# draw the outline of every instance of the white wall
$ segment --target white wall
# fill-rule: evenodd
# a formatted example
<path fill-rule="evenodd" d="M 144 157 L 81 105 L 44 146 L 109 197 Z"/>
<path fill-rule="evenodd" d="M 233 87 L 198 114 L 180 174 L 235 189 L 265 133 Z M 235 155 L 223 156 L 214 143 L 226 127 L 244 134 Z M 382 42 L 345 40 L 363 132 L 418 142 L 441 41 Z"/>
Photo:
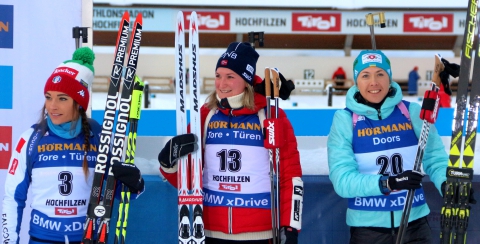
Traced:
<path fill-rule="evenodd" d="M 10 29 L 13 33 L 13 48 L 0 48 L 0 66 L 13 66 L 13 98 L 11 109 L 0 109 L 0 126 L 12 127 L 12 134 L 10 142 L 10 151 L 14 150 L 20 134 L 27 129 L 38 120 L 44 99 L 43 94 L 43 88 L 46 80 L 60 63 L 71 58 L 75 48 L 75 43 L 72 37 L 72 27 L 77 26 L 82 26 L 81 9 L 82 0 L 68 1 L 49 0 L 35 1 L 1 0 L 0 5 L 13 5 L 13 23 L 10 23 Z M 30 215 L 30 205 L 31 199 L 29 199 L 24 212 L 21 230 L 21 243 L 27 243 Z M 4 195 L 4 183 L 7 173 L 7 169 L 0 169 L 0 200 Z M 2 212 L 2 204 L 0 204 L 0 212 Z M 2 165 L 6 162 L 1 161 Z"/>
<path fill-rule="evenodd" d="M 277 67 L 287 79 L 303 79 L 303 73 L 304 69 L 315 69 L 315 79 L 329 79 L 338 67 L 342 66 L 347 73 L 347 78 L 353 78 L 352 65 L 355 57 L 307 56 L 285 56 L 281 55 L 275 56 L 268 55 L 262 56 L 261 49 L 256 49 L 261 55 L 257 64 L 257 75 L 263 76 L 262 68 L 267 67 Z M 140 48 L 140 55 L 137 69 L 137 73 L 140 77 L 147 76 L 174 76 L 174 54 L 155 54 L 144 52 Z M 419 66 L 419 73 L 422 79 L 425 79 L 426 70 L 433 70 L 434 64 L 434 55 L 430 58 L 416 57 L 390 57 L 392 68 L 393 80 L 408 80 L 408 74 L 415 66 Z M 96 52 L 95 69 L 97 76 L 109 76 L 112 68 L 113 56 L 113 46 L 111 53 L 100 52 Z M 200 54 L 200 77 L 214 77 L 215 66 L 222 51 L 210 55 L 206 54 Z M 451 62 L 459 64 L 460 58 L 454 57 L 446 58 Z"/>

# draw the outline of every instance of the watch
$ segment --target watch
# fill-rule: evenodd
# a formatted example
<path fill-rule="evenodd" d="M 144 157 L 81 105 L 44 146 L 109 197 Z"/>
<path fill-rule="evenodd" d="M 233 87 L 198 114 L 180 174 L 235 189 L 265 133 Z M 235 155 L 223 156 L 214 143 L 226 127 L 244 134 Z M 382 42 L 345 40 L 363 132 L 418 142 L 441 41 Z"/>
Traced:
<path fill-rule="evenodd" d="M 388 187 L 388 180 L 389 176 L 381 176 L 379 182 L 379 186 L 382 193 L 382 194 L 387 195 L 389 195 L 391 191 Z"/>

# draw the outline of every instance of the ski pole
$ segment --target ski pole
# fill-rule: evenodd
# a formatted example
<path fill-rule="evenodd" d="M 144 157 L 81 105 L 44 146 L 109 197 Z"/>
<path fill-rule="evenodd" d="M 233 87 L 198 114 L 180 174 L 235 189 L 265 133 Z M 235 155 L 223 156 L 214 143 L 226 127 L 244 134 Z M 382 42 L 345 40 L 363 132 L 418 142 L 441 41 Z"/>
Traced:
<path fill-rule="evenodd" d="M 375 22 L 374 19 L 374 15 L 378 15 L 379 17 L 379 23 L 381 28 L 385 28 L 386 27 L 385 20 L 385 16 L 383 12 L 380 12 L 376 13 L 370 13 L 366 15 L 366 22 L 370 29 L 370 31 L 372 47 L 373 50 L 376 50 L 376 45 L 374 33 L 374 26 Z"/>
<path fill-rule="evenodd" d="M 271 198 L 270 196 L 271 211 L 272 229 L 273 243 L 276 244 L 277 242 L 278 234 L 277 217 L 275 205 L 276 202 L 275 197 L 275 182 L 274 184 L 275 172 L 273 158 L 273 149 L 268 149 L 269 154 L 270 170 Z M 265 91 L 267 106 L 266 116 L 268 120 L 272 117 L 271 112 L 271 77 L 270 79 L 271 72 L 270 68 L 266 66 L 265 71 Z"/>
<path fill-rule="evenodd" d="M 438 93 L 441 83 L 439 75 L 444 68 L 441 58 L 437 55 L 435 55 L 435 73 L 432 79 L 431 90 L 425 92 L 425 94 L 420 115 L 420 117 L 423 121 L 422 128 L 420 134 L 413 171 L 420 172 L 421 170 L 422 162 L 427 142 L 431 124 L 435 123 L 437 117 L 439 98 Z M 396 244 L 402 244 L 405 233 L 408 226 L 408 221 L 415 193 L 415 189 L 408 190 L 401 219 L 398 233 L 396 241 Z"/>
<path fill-rule="evenodd" d="M 275 149 L 275 160 L 273 157 L 273 149 L 269 148 L 270 175 L 271 187 L 271 207 L 272 227 L 273 243 L 277 244 L 280 241 L 279 236 L 280 221 L 279 206 L 280 208 L 279 199 L 279 176 L 280 152 L 278 146 Z M 271 103 L 272 97 L 274 101 L 274 107 L 273 105 L 274 113 L 273 118 L 278 118 L 278 114 L 279 82 L 279 73 L 277 68 L 271 68 L 265 67 L 265 91 L 267 102 L 267 119 L 272 119 L 272 110 Z M 272 81 L 270 77 L 274 77 L 273 78 L 273 98 L 271 93 L 271 83 Z"/>
<path fill-rule="evenodd" d="M 275 148 L 275 173 L 276 171 L 274 182 L 275 180 L 275 197 L 276 203 L 275 201 L 276 213 L 275 211 L 276 217 L 276 227 L 277 235 L 278 239 L 277 242 L 280 243 L 279 233 L 280 223 L 280 207 L 279 198 L 280 200 L 279 184 L 280 178 L 279 180 L 280 172 L 280 150 L 277 146 L 277 148 Z M 274 92 L 274 103 L 275 113 L 274 118 L 278 118 L 279 100 L 279 88 L 280 84 L 279 77 L 279 73 L 278 69 L 274 68 L 271 68 L 273 78 Z"/>

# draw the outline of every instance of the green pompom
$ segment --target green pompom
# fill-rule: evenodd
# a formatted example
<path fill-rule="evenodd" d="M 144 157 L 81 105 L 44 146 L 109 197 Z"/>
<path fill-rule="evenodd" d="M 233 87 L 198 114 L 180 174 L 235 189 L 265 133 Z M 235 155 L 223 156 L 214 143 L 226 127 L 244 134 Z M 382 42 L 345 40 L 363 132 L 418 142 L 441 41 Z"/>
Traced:
<path fill-rule="evenodd" d="M 72 60 L 76 60 L 81 61 L 85 64 L 93 65 L 93 62 L 95 58 L 95 56 L 92 50 L 88 47 L 80 47 L 82 48 L 78 48 L 73 54 Z"/>

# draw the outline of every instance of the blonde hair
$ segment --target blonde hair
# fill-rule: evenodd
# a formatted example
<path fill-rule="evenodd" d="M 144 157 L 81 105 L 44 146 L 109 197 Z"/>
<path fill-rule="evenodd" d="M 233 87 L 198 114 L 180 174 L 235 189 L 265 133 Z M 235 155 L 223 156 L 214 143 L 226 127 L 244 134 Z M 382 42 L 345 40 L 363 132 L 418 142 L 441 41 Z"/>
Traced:
<path fill-rule="evenodd" d="M 254 95 L 255 92 L 252 85 L 247 84 L 244 90 L 244 94 L 242 104 L 243 107 L 252 110 L 254 110 L 255 106 Z M 206 105 L 210 110 L 214 110 L 218 108 L 218 102 L 217 95 L 216 91 L 211 92 L 206 99 Z"/>

